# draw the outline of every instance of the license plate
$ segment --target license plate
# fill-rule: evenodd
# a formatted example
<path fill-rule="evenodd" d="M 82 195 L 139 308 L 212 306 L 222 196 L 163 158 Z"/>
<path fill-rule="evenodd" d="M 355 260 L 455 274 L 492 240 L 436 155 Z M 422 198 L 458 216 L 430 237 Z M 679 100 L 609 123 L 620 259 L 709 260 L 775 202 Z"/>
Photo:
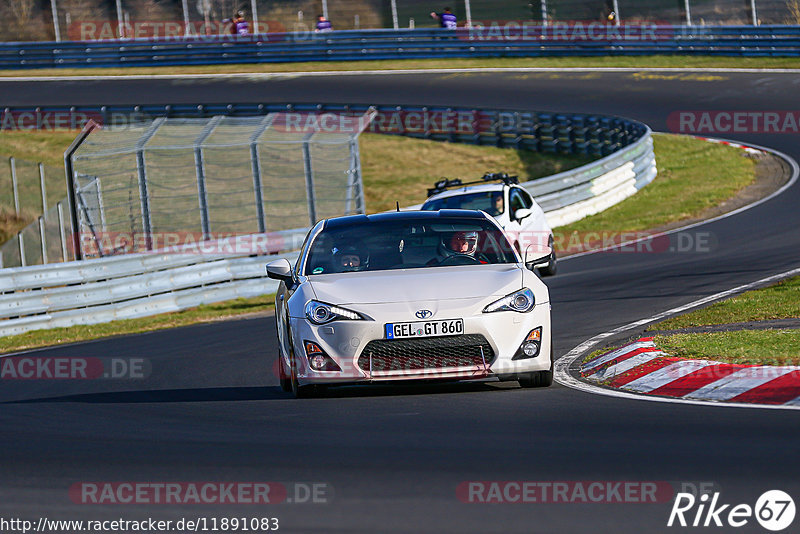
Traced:
<path fill-rule="evenodd" d="M 444 320 L 402 323 L 389 323 L 385 325 L 386 339 L 398 339 L 428 337 L 455 335 L 459 335 L 464 333 L 463 319 L 455 319 L 451 320 Z"/>

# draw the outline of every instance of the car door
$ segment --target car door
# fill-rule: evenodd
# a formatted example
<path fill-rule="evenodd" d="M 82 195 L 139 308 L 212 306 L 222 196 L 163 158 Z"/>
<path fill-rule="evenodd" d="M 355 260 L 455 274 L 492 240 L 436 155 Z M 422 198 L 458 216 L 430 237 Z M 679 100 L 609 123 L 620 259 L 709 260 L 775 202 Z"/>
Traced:
<path fill-rule="evenodd" d="M 523 230 L 522 221 L 517 220 L 514 216 L 516 210 L 524 207 L 522 199 L 517 190 L 517 188 L 510 188 L 508 191 L 508 200 L 506 206 L 506 216 L 509 222 L 505 226 L 504 228 L 510 240 L 515 246 L 517 249 L 521 251 L 520 243 L 522 230 Z"/>
<path fill-rule="evenodd" d="M 512 217 L 515 211 L 522 208 L 531 210 L 531 215 L 518 222 L 520 234 L 519 241 L 521 248 L 532 243 L 536 244 L 547 245 L 550 234 L 550 229 L 548 225 L 543 211 L 539 205 L 535 202 L 528 192 L 519 187 L 513 187 L 510 192 L 510 205 Z"/>

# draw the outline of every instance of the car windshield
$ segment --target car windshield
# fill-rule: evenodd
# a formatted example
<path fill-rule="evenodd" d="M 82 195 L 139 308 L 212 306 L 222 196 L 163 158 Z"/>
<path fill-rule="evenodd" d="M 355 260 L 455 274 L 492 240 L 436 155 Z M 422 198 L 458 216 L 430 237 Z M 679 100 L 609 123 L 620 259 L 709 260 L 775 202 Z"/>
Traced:
<path fill-rule="evenodd" d="M 510 244 L 502 232 L 491 222 L 484 219 L 428 218 L 361 223 L 324 229 L 311 244 L 304 271 L 304 275 L 319 275 L 348 272 L 437 267 L 444 266 L 516 263 L 517 259 Z"/>
<path fill-rule="evenodd" d="M 493 216 L 498 215 L 502 213 L 504 204 L 502 191 L 487 191 L 483 192 L 451 196 L 427 201 L 423 206 L 421 210 L 434 211 L 444 209 L 459 209 L 482 210 Z"/>

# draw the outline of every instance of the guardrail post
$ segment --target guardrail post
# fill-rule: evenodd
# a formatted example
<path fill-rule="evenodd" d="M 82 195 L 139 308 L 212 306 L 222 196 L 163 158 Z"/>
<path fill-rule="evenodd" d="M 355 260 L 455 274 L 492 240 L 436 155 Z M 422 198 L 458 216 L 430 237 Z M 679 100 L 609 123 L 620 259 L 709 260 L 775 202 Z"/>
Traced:
<path fill-rule="evenodd" d="M 315 201 L 314 182 L 313 177 L 312 160 L 310 150 L 310 138 L 314 135 L 314 131 L 304 135 L 302 148 L 306 189 L 310 226 L 314 226 L 317 221 Z"/>
<path fill-rule="evenodd" d="M 142 230 L 144 234 L 146 250 L 152 250 L 152 225 L 150 211 L 150 202 L 147 181 L 147 174 L 144 150 L 145 145 L 163 123 L 166 119 L 162 117 L 154 120 L 150 127 L 137 141 L 136 148 L 137 171 L 140 200 L 140 205 L 142 213 Z M 104 216 L 101 210 L 101 217 L 103 217 L 103 226 L 105 226 Z M 99 192 L 99 183 L 98 185 L 98 194 Z"/>
<path fill-rule="evenodd" d="M 13 156 L 9 158 L 10 171 L 11 175 L 13 198 L 14 202 L 15 214 L 19 217 L 20 210 L 20 206 L 17 180 L 15 159 Z"/>
<path fill-rule="evenodd" d="M 46 239 L 45 224 L 44 217 L 40 216 L 38 219 L 39 230 L 40 234 L 41 247 L 42 259 L 42 264 L 48 264 L 47 248 Z"/>
<path fill-rule="evenodd" d="M 258 140 L 265 130 L 270 126 L 274 119 L 274 114 L 267 114 L 252 135 L 250 139 L 251 163 L 254 187 L 254 195 L 256 204 L 257 212 L 259 233 L 266 233 L 266 225 L 262 193 L 262 185 L 260 169 L 260 161 L 258 147 Z"/>
<path fill-rule="evenodd" d="M 202 145 L 223 117 L 219 115 L 212 118 L 204 128 L 194 143 L 195 160 L 198 189 L 199 205 L 201 212 L 201 222 L 204 241 L 210 239 L 210 223 L 207 193 L 205 185 L 205 177 Z"/>

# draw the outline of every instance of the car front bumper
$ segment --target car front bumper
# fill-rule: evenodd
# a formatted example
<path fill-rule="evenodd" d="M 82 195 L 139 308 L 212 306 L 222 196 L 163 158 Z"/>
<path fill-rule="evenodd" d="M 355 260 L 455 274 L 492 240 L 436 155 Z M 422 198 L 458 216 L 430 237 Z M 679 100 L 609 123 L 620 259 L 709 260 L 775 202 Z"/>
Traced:
<path fill-rule="evenodd" d="M 406 322 L 397 318 L 397 313 L 383 313 L 380 305 L 374 305 L 368 310 L 356 309 L 373 320 L 335 321 L 326 325 L 314 325 L 304 318 L 290 318 L 293 345 L 296 352 L 298 381 L 302 384 L 328 384 L 407 380 L 460 380 L 512 375 L 551 369 L 550 305 L 546 302 L 537 304 L 529 313 L 506 312 L 482 313 L 479 307 L 464 315 L 451 310 L 439 310 L 437 319 L 464 319 L 464 335 L 391 340 L 385 340 L 385 323 Z M 306 341 L 317 343 L 340 367 L 342 371 L 316 371 L 310 367 L 303 348 Z M 529 332 L 542 327 L 539 353 L 535 357 L 512 360 Z"/>

